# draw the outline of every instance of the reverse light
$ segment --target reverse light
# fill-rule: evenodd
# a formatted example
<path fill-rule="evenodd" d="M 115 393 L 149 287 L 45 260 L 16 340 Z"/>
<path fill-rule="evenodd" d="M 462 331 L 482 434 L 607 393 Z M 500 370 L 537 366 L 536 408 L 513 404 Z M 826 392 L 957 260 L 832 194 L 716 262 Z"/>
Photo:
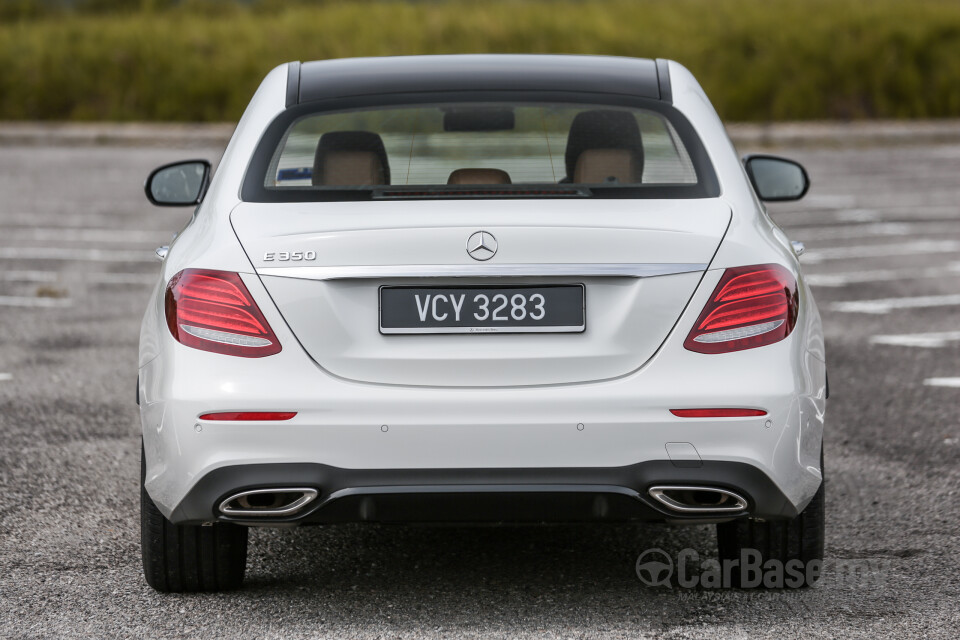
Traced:
<path fill-rule="evenodd" d="M 671 409 L 669 412 L 678 417 L 687 418 L 713 418 L 736 417 L 755 417 L 768 415 L 764 410 L 740 408 L 706 408 L 704 409 Z"/>
<path fill-rule="evenodd" d="M 773 263 L 726 269 L 704 309 L 684 343 L 686 350 L 708 354 L 728 353 L 767 345 L 783 340 L 791 333 L 796 324 L 799 304 L 796 280 L 785 267 Z"/>
<path fill-rule="evenodd" d="M 289 420 L 296 416 L 297 412 L 218 412 L 216 413 L 209 413 L 199 416 L 200 420 L 215 421 L 284 421 Z"/>
<path fill-rule="evenodd" d="M 175 275 L 168 284 L 165 297 L 165 311 L 168 328 L 177 341 L 187 346 L 215 353 L 244 357 L 263 357 L 281 352 L 279 341 L 237 273 L 211 270 L 187 269 Z"/>

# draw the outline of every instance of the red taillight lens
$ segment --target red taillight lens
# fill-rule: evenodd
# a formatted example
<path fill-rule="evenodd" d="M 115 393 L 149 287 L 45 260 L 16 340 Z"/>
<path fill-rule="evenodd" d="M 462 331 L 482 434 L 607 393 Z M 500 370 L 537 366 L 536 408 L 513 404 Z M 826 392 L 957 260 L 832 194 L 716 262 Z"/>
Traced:
<path fill-rule="evenodd" d="M 166 320 L 173 337 L 186 346 L 221 354 L 245 357 L 260 357 L 272 355 L 281 351 L 280 343 L 237 273 L 210 270 L 186 269 L 175 275 L 168 284 L 165 299 Z"/>
<path fill-rule="evenodd" d="M 718 408 L 714 409 L 671 409 L 670 412 L 677 417 L 688 418 L 706 418 L 729 417 L 756 417 L 766 415 L 766 411 L 754 409 L 728 408 Z"/>
<path fill-rule="evenodd" d="M 201 420 L 214 421 L 284 421 L 289 420 L 296 416 L 297 412 L 218 412 L 214 413 L 203 414 L 199 417 Z"/>
<path fill-rule="evenodd" d="M 773 264 L 727 268 L 707 304 L 684 343 L 686 349 L 699 353 L 714 354 L 732 352 L 771 344 L 784 339 L 791 333 L 796 323 L 799 304 L 796 281 L 787 268 Z"/>

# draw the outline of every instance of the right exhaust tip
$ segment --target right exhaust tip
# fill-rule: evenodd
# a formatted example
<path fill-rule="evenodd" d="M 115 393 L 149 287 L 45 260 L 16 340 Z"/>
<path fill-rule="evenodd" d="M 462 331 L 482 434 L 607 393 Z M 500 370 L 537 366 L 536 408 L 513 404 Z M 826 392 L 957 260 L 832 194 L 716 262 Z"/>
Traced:
<path fill-rule="evenodd" d="M 280 517 L 294 515 L 300 511 L 317 497 L 318 491 L 312 488 L 301 488 L 269 488 L 248 490 L 231 495 L 220 503 L 219 512 L 224 515 L 235 517 Z"/>
<path fill-rule="evenodd" d="M 733 514 L 745 512 L 749 506 L 747 500 L 739 494 L 728 490 L 715 487 L 676 485 L 661 485 L 651 487 L 648 491 L 649 495 L 670 510 L 678 513 L 691 514 Z"/>

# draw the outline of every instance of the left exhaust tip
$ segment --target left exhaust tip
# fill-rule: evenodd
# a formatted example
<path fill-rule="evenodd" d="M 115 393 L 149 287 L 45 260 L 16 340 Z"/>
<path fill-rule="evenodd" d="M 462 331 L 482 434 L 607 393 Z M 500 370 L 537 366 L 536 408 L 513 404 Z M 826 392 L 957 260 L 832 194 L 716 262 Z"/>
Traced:
<path fill-rule="evenodd" d="M 263 488 L 239 492 L 230 496 L 221 502 L 219 506 L 219 512 L 224 515 L 234 517 L 278 517 L 294 515 L 299 512 L 318 496 L 318 490 L 311 488 Z"/>

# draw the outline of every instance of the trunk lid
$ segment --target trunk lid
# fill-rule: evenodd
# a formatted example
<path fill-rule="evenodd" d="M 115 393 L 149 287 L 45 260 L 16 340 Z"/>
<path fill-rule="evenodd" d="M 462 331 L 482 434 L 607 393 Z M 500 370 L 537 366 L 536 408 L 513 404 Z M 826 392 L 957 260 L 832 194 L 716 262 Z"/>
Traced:
<path fill-rule="evenodd" d="M 491 387 L 578 383 L 618 377 L 640 368 L 656 352 L 680 316 L 722 240 L 731 217 L 729 206 L 717 200 L 435 200 L 331 203 L 241 204 L 230 214 L 234 230 L 288 326 L 318 365 L 333 375 L 362 382 L 402 385 Z M 380 286 L 439 287 L 584 284 L 586 328 L 582 333 L 517 333 L 381 335 L 379 328 Z M 497 238 L 497 254 L 481 263 L 467 254 L 467 239 L 481 229 Z"/>

